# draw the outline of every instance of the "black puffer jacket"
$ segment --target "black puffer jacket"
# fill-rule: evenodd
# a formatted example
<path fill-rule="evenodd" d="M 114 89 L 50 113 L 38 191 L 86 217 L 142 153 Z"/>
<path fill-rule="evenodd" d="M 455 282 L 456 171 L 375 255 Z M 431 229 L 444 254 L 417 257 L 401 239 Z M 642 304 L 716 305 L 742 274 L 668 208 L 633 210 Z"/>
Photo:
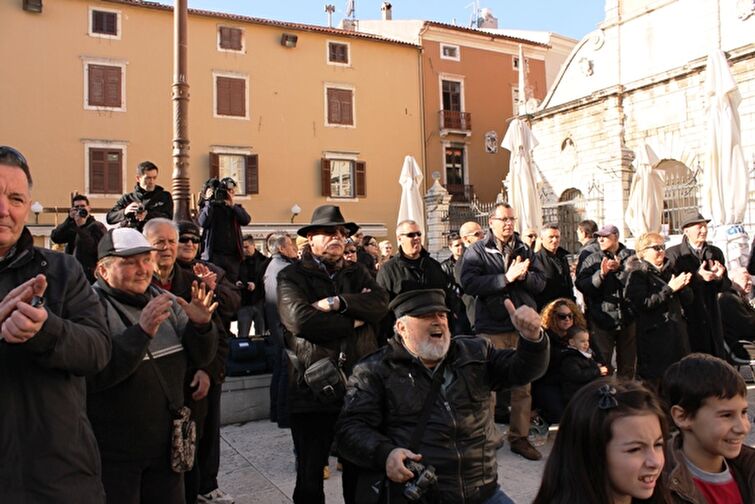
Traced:
<path fill-rule="evenodd" d="M 83 226 L 79 227 L 74 220 L 69 216 L 59 225 L 51 231 L 50 237 L 53 242 L 59 244 L 66 244 L 65 248 L 65 252 L 74 256 L 82 266 L 89 282 L 91 283 L 95 281 L 94 272 L 97 261 L 97 247 L 101 238 L 106 234 L 107 230 L 103 224 L 90 215 Z"/>
<path fill-rule="evenodd" d="M 615 257 L 620 261 L 620 269 L 608 273 L 605 278 L 601 278 L 601 263 L 603 258 L 607 257 L 603 251 L 594 252 L 586 258 L 577 274 L 576 287 L 583 293 L 586 305 L 586 314 L 588 319 L 602 329 L 607 330 L 618 330 L 628 326 L 634 321 L 629 305 L 624 298 L 624 289 L 626 277 L 625 266 L 626 261 L 634 255 L 634 250 L 626 248 L 621 242 Z"/>
<path fill-rule="evenodd" d="M 457 336 L 452 339 L 445 366 L 446 383 L 437 396 L 424 431 L 419 451 L 423 456 L 422 464 L 435 466 L 439 481 L 437 503 L 460 503 L 477 501 L 481 490 L 494 486 L 497 480 L 496 452 L 503 442 L 494 424 L 491 405 L 491 391 L 529 383 L 543 374 L 548 364 L 548 340 L 545 336 L 537 343 L 520 338 L 517 350 L 495 350 L 487 340 L 472 336 Z M 358 364 L 349 382 L 345 404 L 336 428 L 338 452 L 356 465 L 384 472 L 387 457 L 394 448 L 408 447 L 426 398 L 431 388 L 432 374 L 418 359 L 410 355 L 395 336 L 387 345 Z"/>
<path fill-rule="evenodd" d="M 106 219 L 108 224 L 120 224 L 123 226 L 131 226 L 132 222 L 128 220 L 125 214 L 125 209 L 130 203 L 134 202 L 143 203 L 147 214 L 143 221 L 136 223 L 136 228 L 141 231 L 148 220 L 159 217 L 163 218 L 172 219 L 174 210 L 172 197 L 170 192 L 165 191 L 163 187 L 158 185 L 154 191 L 147 192 L 138 184 L 136 184 L 134 191 L 130 193 L 124 194 L 107 214 Z"/>
<path fill-rule="evenodd" d="M 554 254 L 544 248 L 534 254 L 539 259 L 545 281 L 545 286 L 542 291 L 535 296 L 538 312 L 550 302 L 558 298 L 565 298 L 575 300 L 573 285 L 568 259 L 569 252 L 559 246 Z"/>
<path fill-rule="evenodd" d="M 630 302 L 636 315 L 637 371 L 638 376 L 644 379 L 660 379 L 670 365 L 687 355 L 690 351 L 686 325 L 682 312 L 682 301 L 691 298 L 692 293 L 688 286 L 675 293 L 667 284 L 673 274 L 666 265 L 660 270 L 643 260 L 634 257 L 627 262 L 627 278 L 625 292 L 626 299 Z"/>
<path fill-rule="evenodd" d="M 102 307 L 85 277 L 81 266 L 72 256 L 33 247 L 32 235 L 25 228 L 18 242 L 15 255 L 0 266 L 0 299 L 17 286 L 40 273 L 46 275 L 48 284 L 45 295 L 48 318 L 39 332 L 25 343 L 12 345 L 0 339 L 0 500 L 3 504 L 32 503 L 105 503 L 100 458 L 94 434 L 86 413 L 86 399 L 85 376 L 95 374 L 106 366 L 111 356 L 111 342 Z"/>
<path fill-rule="evenodd" d="M 343 343 L 346 360 L 344 370 L 348 376 L 357 361 L 377 348 L 376 327 L 387 311 L 388 295 L 377 283 L 363 265 L 342 260 L 332 279 L 311 254 L 305 254 L 301 261 L 284 268 L 277 277 L 278 309 L 281 321 L 286 330 L 284 336 L 286 348 L 295 354 L 296 359 L 292 364 L 292 371 L 289 375 L 289 403 L 291 412 L 322 411 L 339 411 L 341 403 L 325 405 L 317 401 L 303 379 L 303 371 L 313 363 L 325 357 L 332 357 L 336 362 Z M 316 309 L 310 304 L 330 296 L 341 297 L 340 312 L 324 312 Z M 357 320 L 365 322 L 359 327 L 354 327 Z M 367 288 L 370 292 L 361 292 Z"/>
<path fill-rule="evenodd" d="M 571 347 L 566 347 L 562 352 L 560 359 L 560 365 L 561 385 L 564 403 L 566 403 L 585 385 L 601 376 L 599 367 L 602 363 L 597 362 L 595 354 L 590 359 L 576 349 Z"/>

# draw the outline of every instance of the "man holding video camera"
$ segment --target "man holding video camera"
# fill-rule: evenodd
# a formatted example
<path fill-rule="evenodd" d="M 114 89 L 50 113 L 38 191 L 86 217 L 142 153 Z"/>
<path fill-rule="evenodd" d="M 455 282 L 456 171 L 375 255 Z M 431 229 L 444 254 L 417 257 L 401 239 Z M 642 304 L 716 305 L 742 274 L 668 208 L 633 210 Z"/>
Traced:
<path fill-rule="evenodd" d="M 94 272 L 97 260 L 97 246 L 100 240 L 107 230 L 105 226 L 91 215 L 91 209 L 87 196 L 80 194 L 73 196 L 72 207 L 67 218 L 51 232 L 50 238 L 54 243 L 66 245 L 65 252 L 75 257 L 82 266 L 89 282 L 93 283 L 95 279 Z"/>
<path fill-rule="evenodd" d="M 512 502 L 498 486 L 496 453 L 503 441 L 495 426 L 491 390 L 520 386 L 539 378 L 546 370 L 549 358 L 548 339 L 543 336 L 538 313 L 526 305 L 516 308 L 508 298 L 504 303 L 513 326 L 520 335 L 516 348 L 496 349 L 489 340 L 473 336 L 451 336 L 444 290 L 425 289 L 402 292 L 389 304 L 396 317 L 395 333 L 385 346 L 356 365 L 349 381 L 343 409 L 336 428 L 336 444 L 340 455 L 363 469 L 358 481 L 355 502 L 360 504 L 415 501 L 425 497 L 421 502 L 483 504 L 508 504 Z"/>
<path fill-rule="evenodd" d="M 251 218 L 242 205 L 233 203 L 237 184 L 230 176 L 220 179 L 212 178 L 206 182 L 198 220 L 199 224 L 203 229 L 203 248 L 201 258 L 214 264 L 225 270 L 227 279 L 233 283 L 238 280 L 240 265 L 244 257 L 242 243 L 242 234 L 241 227 L 249 224 Z"/>

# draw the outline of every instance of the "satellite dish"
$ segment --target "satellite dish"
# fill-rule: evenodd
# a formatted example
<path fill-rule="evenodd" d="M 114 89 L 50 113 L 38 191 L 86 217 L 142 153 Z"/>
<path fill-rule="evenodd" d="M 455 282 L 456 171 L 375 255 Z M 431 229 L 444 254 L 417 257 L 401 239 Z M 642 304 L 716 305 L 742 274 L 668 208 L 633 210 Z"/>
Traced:
<path fill-rule="evenodd" d="M 531 98 L 526 101 L 525 106 L 526 113 L 530 114 L 535 112 L 539 106 L 540 105 L 540 101 L 534 98 Z"/>

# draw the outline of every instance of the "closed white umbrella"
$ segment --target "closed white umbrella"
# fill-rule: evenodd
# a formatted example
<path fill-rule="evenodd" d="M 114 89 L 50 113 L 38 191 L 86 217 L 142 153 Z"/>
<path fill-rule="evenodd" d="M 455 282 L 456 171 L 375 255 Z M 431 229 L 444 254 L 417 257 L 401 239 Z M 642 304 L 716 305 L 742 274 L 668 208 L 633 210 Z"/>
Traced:
<path fill-rule="evenodd" d="M 537 188 L 538 180 L 536 167 L 532 159 L 532 150 L 539 144 L 527 124 L 518 118 L 514 118 L 511 122 L 500 146 L 511 152 L 509 167 L 509 172 L 506 179 L 506 185 L 508 189 L 508 202 L 512 207 L 517 218 L 517 224 L 515 228 L 521 235 L 527 228 L 535 228 L 540 229 L 542 225 L 542 212 Z"/>
<path fill-rule="evenodd" d="M 738 109 L 741 98 L 724 53 L 717 49 L 709 55 L 707 60 L 705 88 L 707 99 L 707 112 L 708 120 L 707 129 L 708 147 L 705 158 L 703 192 L 703 203 L 710 212 L 713 224 L 718 225 L 729 225 L 743 222 L 748 196 L 748 171 L 741 145 L 740 124 Z"/>
<path fill-rule="evenodd" d="M 397 223 L 406 220 L 413 220 L 417 222 L 424 237 L 425 233 L 425 224 L 423 198 L 421 191 L 423 176 L 421 169 L 413 156 L 407 155 L 404 160 L 399 182 L 402 188 L 401 199 Z"/>
<path fill-rule="evenodd" d="M 632 180 L 627 208 L 625 214 L 625 222 L 635 238 L 646 232 L 660 232 L 661 227 L 664 197 L 665 178 L 663 171 L 654 167 L 660 162 L 650 146 L 644 144 L 640 149 L 636 158 L 636 170 Z"/>

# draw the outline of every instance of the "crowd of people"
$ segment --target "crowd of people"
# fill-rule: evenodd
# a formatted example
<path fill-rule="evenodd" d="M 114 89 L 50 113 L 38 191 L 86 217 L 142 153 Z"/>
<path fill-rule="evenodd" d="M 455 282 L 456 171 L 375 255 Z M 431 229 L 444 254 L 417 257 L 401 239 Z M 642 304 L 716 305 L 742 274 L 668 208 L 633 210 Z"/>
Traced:
<path fill-rule="evenodd" d="M 708 220 L 695 211 L 683 216 L 683 242 L 666 250 L 664 236 L 650 232 L 636 238 L 634 251 L 621 242 L 617 226 L 579 222 L 580 251 L 565 251 L 557 222 L 518 234 L 514 209 L 505 202 L 494 207 L 485 224 L 467 222 L 448 236 L 448 259 L 438 263 L 425 248 L 419 223 L 409 220 L 397 223 L 395 243 L 364 234 L 333 205 L 320 205 L 294 238 L 282 231 L 269 234 L 261 247 L 240 229 L 251 221 L 246 209 L 234 201 L 236 185 L 232 179 L 210 180 L 203 189 L 197 221 L 174 222 L 172 196 L 157 184 L 158 167 L 148 161 L 138 164 L 134 191 L 123 196 L 106 216 L 110 230 L 93 218 L 87 196 L 75 195 L 69 215 L 51 234 L 52 241 L 65 246 L 65 255 L 35 246 L 25 222 L 30 210 L 32 179 L 28 161 L 11 146 L 0 150 L 0 502 L 231 503 L 233 498 L 218 487 L 221 386 L 225 377 L 230 338 L 264 334 L 274 350 L 270 420 L 291 431 L 297 472 L 293 501 L 300 504 L 325 503 L 323 482 L 331 453 L 339 457 L 345 503 L 418 502 L 497 504 L 512 502 L 499 486 L 496 454 L 505 441 L 495 423 L 507 423 L 510 450 L 531 461 L 543 457 L 530 438 L 531 424 L 543 421 L 560 426 L 535 503 L 709 502 L 746 503 L 755 499 L 755 452 L 742 443 L 749 430 L 745 382 L 726 360 L 748 357 L 745 340 L 755 339 L 751 275 L 745 268 L 727 271 L 722 251 L 707 241 Z"/>

